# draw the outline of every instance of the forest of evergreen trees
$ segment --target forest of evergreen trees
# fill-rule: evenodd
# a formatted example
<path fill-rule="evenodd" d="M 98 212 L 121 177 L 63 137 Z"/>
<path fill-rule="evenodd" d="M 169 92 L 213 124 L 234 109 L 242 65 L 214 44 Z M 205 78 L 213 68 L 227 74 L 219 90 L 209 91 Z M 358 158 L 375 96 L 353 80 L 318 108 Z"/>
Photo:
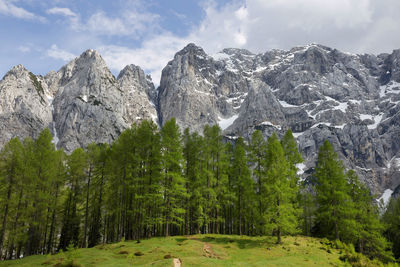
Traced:
<path fill-rule="evenodd" d="M 0 259 L 12 259 L 35 254 L 55 253 L 72 245 L 76 247 L 92 247 L 98 244 L 163 236 L 205 233 L 249 235 L 274 235 L 279 244 L 282 235 L 300 234 L 327 238 L 354 245 L 355 249 L 371 258 L 389 261 L 400 256 L 400 201 L 392 200 L 385 213 L 379 212 L 378 206 L 368 188 L 359 181 L 354 171 L 345 169 L 329 142 L 325 142 L 320 148 L 315 169 L 307 183 L 298 179 L 296 164 L 303 162 L 295 140 L 290 130 L 280 141 L 275 133 L 265 141 L 260 131 L 255 131 L 248 143 L 241 137 L 232 142 L 224 142 L 219 126 L 206 126 L 202 135 L 185 130 L 183 135 L 173 118 L 160 129 L 154 123 L 145 121 L 124 131 L 113 144 L 91 144 L 86 149 L 78 148 L 69 155 L 54 148 L 50 131 L 45 129 L 35 141 L 28 137 L 22 142 L 15 137 L 5 145 L 0 154 Z"/>

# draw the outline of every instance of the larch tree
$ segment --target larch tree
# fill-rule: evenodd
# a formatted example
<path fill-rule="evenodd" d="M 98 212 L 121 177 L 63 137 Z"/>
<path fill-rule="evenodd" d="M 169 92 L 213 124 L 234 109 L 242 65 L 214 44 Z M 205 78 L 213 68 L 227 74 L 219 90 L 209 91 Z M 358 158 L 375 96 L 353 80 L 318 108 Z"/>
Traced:
<path fill-rule="evenodd" d="M 266 166 L 267 172 L 267 181 L 264 185 L 266 194 L 265 197 L 268 206 L 265 213 L 266 229 L 277 235 L 277 243 L 281 243 L 281 236 L 284 234 L 292 234 L 297 232 L 298 228 L 298 208 L 293 202 L 294 197 L 297 195 L 298 187 L 293 185 L 293 175 L 294 170 L 291 169 L 289 164 L 285 157 L 285 153 L 275 133 L 268 139 L 267 146 L 267 162 Z"/>
<path fill-rule="evenodd" d="M 385 212 L 382 219 L 385 225 L 385 235 L 390 242 L 392 242 L 392 250 L 396 259 L 400 259 L 400 198 L 394 199 L 396 198 L 392 198 L 389 203 Z"/>
<path fill-rule="evenodd" d="M 332 146 L 328 140 L 326 140 L 319 150 L 317 162 L 314 174 L 316 181 L 316 199 L 318 206 L 316 213 L 316 231 L 318 235 L 325 236 L 332 239 L 341 239 L 346 237 L 346 235 L 350 230 L 355 228 L 355 222 L 353 218 L 353 203 L 349 193 L 348 182 L 345 175 L 343 166 Z"/>
<path fill-rule="evenodd" d="M 256 216 L 258 223 L 257 228 L 260 235 L 264 234 L 264 230 L 265 222 L 263 215 L 266 209 L 265 203 L 264 199 L 266 194 L 265 190 L 266 176 L 267 171 L 266 166 L 267 148 L 267 144 L 260 130 L 256 130 L 252 135 L 249 147 L 249 158 L 252 164 L 253 168 L 253 176 L 255 180 L 255 188 L 257 203 L 257 216 Z"/>
<path fill-rule="evenodd" d="M 206 199 L 203 193 L 206 183 L 202 180 L 203 176 L 201 174 L 201 162 L 200 160 L 202 155 L 203 139 L 196 133 L 190 133 L 188 128 L 184 130 L 183 141 L 184 170 L 184 174 L 186 181 L 186 190 L 187 194 L 185 218 L 185 234 L 199 234 L 204 224 L 204 207 L 206 204 Z"/>
<path fill-rule="evenodd" d="M 161 129 L 162 161 L 163 178 L 162 182 L 164 197 L 163 195 L 164 203 L 163 207 L 164 219 L 164 235 L 168 236 L 173 233 L 180 233 L 184 222 L 184 217 L 185 211 L 183 207 L 186 197 L 185 180 L 182 174 L 183 160 L 181 137 L 180 131 L 175 119 L 173 117 L 171 120 L 167 121 Z"/>
<path fill-rule="evenodd" d="M 81 148 L 76 148 L 68 158 L 68 176 L 69 178 L 67 184 L 67 196 L 64 203 L 64 206 L 62 222 L 62 227 L 59 245 L 59 249 L 65 250 L 71 243 L 75 247 L 79 245 L 80 228 L 82 217 L 79 207 L 83 199 L 83 190 L 85 178 L 87 177 L 87 170 L 88 164 L 86 152 Z"/>
<path fill-rule="evenodd" d="M 235 197 L 236 202 L 235 205 L 236 209 L 234 214 L 236 215 L 236 224 L 237 234 L 241 235 L 246 233 L 248 229 L 248 223 L 254 218 L 253 215 L 254 208 L 251 204 L 254 200 L 254 182 L 251 176 L 251 172 L 248 166 L 248 158 L 246 154 L 246 146 L 242 137 L 239 137 L 236 141 L 233 150 L 232 159 L 230 168 L 231 174 L 232 187 Z"/>
<path fill-rule="evenodd" d="M 28 229 L 27 235 L 28 235 L 25 247 L 24 255 L 30 255 L 44 252 L 46 246 L 49 224 L 49 210 L 51 206 L 51 187 L 52 181 L 55 176 L 55 163 L 53 159 L 55 152 L 54 144 L 52 142 L 52 136 L 48 128 L 41 132 L 39 136 L 32 145 L 31 157 L 29 160 L 30 170 L 29 174 L 31 175 L 32 181 L 31 187 L 28 191 L 31 203 L 28 207 L 28 214 L 31 218 Z"/>
<path fill-rule="evenodd" d="M 358 252 L 365 254 L 372 258 L 377 258 L 384 262 L 388 262 L 394 260 L 389 248 L 389 244 L 383 235 L 384 227 L 380 220 L 377 206 L 374 199 L 366 185 L 361 183 L 353 170 L 349 170 L 346 174 L 348 180 L 348 184 L 350 188 L 349 193 L 355 207 L 353 212 L 355 223 L 355 227 L 351 229 L 351 233 L 348 234 L 348 242 L 353 241 Z"/>
<path fill-rule="evenodd" d="M 13 138 L 6 144 L 0 153 L 0 203 L 1 207 L 0 209 L 1 213 L 0 238 L 0 260 L 3 256 L 3 246 L 7 230 L 10 228 L 10 218 L 13 213 L 17 213 L 19 207 L 15 207 L 18 188 L 21 185 L 23 173 L 23 146 L 17 138 Z M 11 235 L 16 234 L 11 232 Z"/>

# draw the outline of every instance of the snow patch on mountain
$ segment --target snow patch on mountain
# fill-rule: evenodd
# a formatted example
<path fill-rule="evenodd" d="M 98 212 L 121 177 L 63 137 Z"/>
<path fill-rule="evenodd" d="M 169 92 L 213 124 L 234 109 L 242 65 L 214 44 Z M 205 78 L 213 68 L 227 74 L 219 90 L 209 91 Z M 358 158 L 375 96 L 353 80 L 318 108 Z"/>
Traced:
<path fill-rule="evenodd" d="M 376 200 L 380 203 L 383 203 L 384 208 L 387 204 L 388 204 L 390 199 L 393 192 L 394 191 L 390 189 L 386 189 L 383 194 L 382 194 L 380 198 L 379 198 Z"/>
<path fill-rule="evenodd" d="M 261 125 L 270 126 L 271 126 L 279 130 L 283 129 L 282 128 L 281 125 L 276 125 L 269 121 L 265 121 L 261 123 Z"/>
<path fill-rule="evenodd" d="M 49 106 L 53 117 L 51 125 L 52 124 L 53 137 L 52 142 L 55 146 L 57 149 L 57 145 L 59 141 L 55 123 L 56 124 L 54 116 L 54 108 L 53 104 L 54 96 L 52 96 L 48 94 L 46 94 L 46 97 L 49 103 Z"/>
<path fill-rule="evenodd" d="M 234 115 L 228 118 L 224 118 L 218 117 L 218 124 L 222 130 L 225 130 L 226 129 L 233 124 L 233 122 L 240 116 L 236 115 Z"/>
<path fill-rule="evenodd" d="M 297 175 L 299 175 L 299 176 L 303 174 L 304 174 L 305 171 L 307 167 L 306 166 L 304 163 L 300 163 L 296 164 L 297 171 Z"/>

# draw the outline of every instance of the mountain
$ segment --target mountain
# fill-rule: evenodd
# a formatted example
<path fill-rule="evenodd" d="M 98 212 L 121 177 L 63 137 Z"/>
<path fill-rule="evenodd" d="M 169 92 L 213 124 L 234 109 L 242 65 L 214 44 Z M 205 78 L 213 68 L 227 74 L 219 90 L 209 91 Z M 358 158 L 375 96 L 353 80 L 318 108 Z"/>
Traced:
<path fill-rule="evenodd" d="M 206 124 L 219 124 L 227 137 L 231 139 L 241 135 L 248 138 L 255 129 L 261 130 L 266 138 L 274 131 L 281 135 L 289 129 L 293 131 L 305 159 L 305 164 L 300 166 L 303 172 L 310 173 L 319 147 L 326 138 L 333 144 L 346 166 L 355 170 L 361 178 L 376 194 L 386 189 L 394 190 L 400 183 L 400 65 L 400 49 L 391 54 L 371 55 L 357 55 L 346 53 L 317 44 L 296 47 L 288 51 L 274 50 L 261 54 L 254 54 L 242 49 L 226 49 L 215 55 L 207 55 L 200 47 L 190 44 L 174 56 L 163 71 L 159 91 L 159 111 L 161 124 L 172 117 L 176 117 L 179 124 L 192 130 L 199 130 Z"/>
<path fill-rule="evenodd" d="M 154 86 L 149 77 L 138 66 L 130 65 L 123 69 L 117 79 L 110 72 L 101 56 L 95 50 L 87 50 L 80 56 L 61 68 L 58 72 L 51 72 L 44 77 L 33 75 L 20 65 L 8 72 L 0 83 L 1 105 L 0 115 L 2 122 L 0 145 L 2 145 L 12 137 L 17 136 L 21 138 L 29 136 L 35 137 L 40 131 L 47 127 L 51 129 L 56 146 L 70 152 L 79 147 L 85 147 L 92 142 L 101 143 L 109 143 L 118 137 L 121 132 L 135 122 L 146 119 L 157 121 L 157 112 L 149 97 L 155 94 Z"/>
<path fill-rule="evenodd" d="M 317 44 L 295 47 L 288 51 L 276 50 L 255 54 L 243 49 L 225 49 L 214 55 L 209 55 L 200 47 L 190 43 L 175 55 L 163 70 L 159 88 L 155 88 L 151 80 L 139 66 L 127 65 L 115 79 L 99 54 L 93 50 L 88 50 L 56 72 L 51 72 L 43 77 L 34 75 L 20 65 L 10 70 L 0 82 L 0 147 L 13 136 L 21 137 L 34 136 L 47 127 L 52 130 L 57 147 L 69 152 L 78 147 L 84 147 L 93 142 L 109 143 L 133 123 L 145 119 L 150 119 L 162 125 L 174 116 L 182 129 L 187 127 L 192 131 L 202 131 L 205 124 L 220 124 L 227 140 L 234 139 L 241 135 L 248 139 L 255 130 L 261 130 L 266 138 L 276 131 L 280 136 L 289 129 L 293 131 L 305 159 L 299 171 L 305 178 L 311 173 L 319 147 L 326 138 L 333 144 L 347 168 L 353 168 L 374 193 L 384 193 L 400 192 L 400 49 L 390 54 L 370 55 L 355 55 Z"/>
<path fill-rule="evenodd" d="M 40 131 L 49 126 L 52 121 L 52 113 L 49 107 L 49 103 L 45 95 L 44 90 L 39 79 L 25 68 L 21 64 L 12 68 L 3 78 L 0 82 L 0 148 L 14 136 L 22 138 L 29 136 L 36 137 Z"/>

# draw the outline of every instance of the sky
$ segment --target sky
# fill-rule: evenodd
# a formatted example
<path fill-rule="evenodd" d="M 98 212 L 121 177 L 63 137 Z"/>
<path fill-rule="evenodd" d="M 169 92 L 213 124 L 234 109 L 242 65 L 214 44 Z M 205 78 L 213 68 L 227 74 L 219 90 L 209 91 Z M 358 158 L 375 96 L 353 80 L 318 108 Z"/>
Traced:
<path fill-rule="evenodd" d="M 151 75 L 155 84 L 159 83 L 161 71 L 173 57 L 175 53 L 191 42 L 201 46 L 208 54 L 214 54 L 227 47 L 244 48 L 254 53 L 261 53 L 273 49 L 289 49 L 295 46 L 318 43 L 352 53 L 387 53 L 400 48 L 400 0 L 113 0 L 0 0 L 0 78 L 16 64 L 22 64 L 34 73 L 44 75 L 51 70 L 57 70 L 87 49 L 96 49 L 101 54 L 111 71 L 116 75 L 128 64 L 138 65 Z"/>

